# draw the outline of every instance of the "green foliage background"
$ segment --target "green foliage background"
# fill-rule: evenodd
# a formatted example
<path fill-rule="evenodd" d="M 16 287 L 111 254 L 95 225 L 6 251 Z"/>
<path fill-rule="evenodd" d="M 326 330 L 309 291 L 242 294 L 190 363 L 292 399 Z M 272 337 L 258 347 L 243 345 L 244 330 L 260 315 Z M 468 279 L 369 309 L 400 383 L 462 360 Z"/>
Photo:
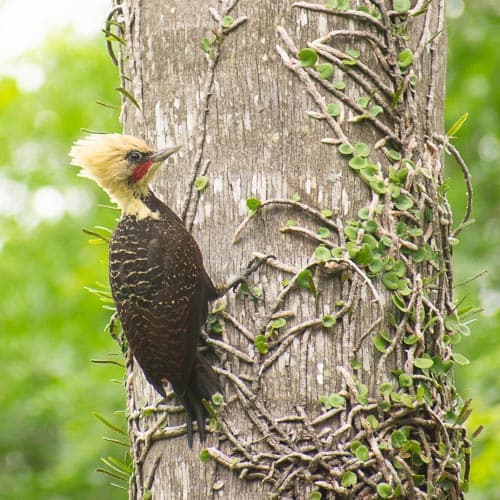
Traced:
<path fill-rule="evenodd" d="M 106 54 L 102 40 L 84 41 L 65 32 L 23 59 L 42 67 L 46 80 L 36 92 L 22 92 L 13 78 L 0 78 L 0 328 L 2 334 L 0 396 L 2 423 L 0 430 L 0 498 L 95 499 L 126 498 L 125 492 L 109 486 L 109 478 L 96 472 L 101 457 L 125 458 L 123 449 L 102 440 L 101 436 L 117 437 L 90 414 L 95 411 L 124 427 L 122 370 L 116 366 L 90 363 L 93 358 L 106 359 L 119 354 L 117 347 L 103 329 L 110 315 L 84 287 L 106 282 L 106 245 L 89 245 L 81 229 L 96 224 L 113 227 L 116 212 L 96 207 L 108 199 L 88 181 L 76 177 L 76 169 L 68 166 L 67 152 L 83 126 L 94 130 L 119 131 L 118 111 L 95 104 L 96 99 L 119 106 L 117 75 Z M 481 302 L 485 310 L 471 326 L 472 332 L 457 349 L 472 360 L 472 365 L 458 368 L 457 379 L 465 398 L 472 397 L 474 411 L 469 423 L 471 431 L 484 424 L 484 432 L 474 441 L 472 481 L 469 499 L 500 498 L 498 479 L 500 475 L 500 344 L 497 339 L 500 326 L 500 260 L 497 256 L 500 240 L 500 93 L 497 89 L 500 75 L 500 9 L 495 0 L 467 1 L 462 16 L 448 20 L 449 56 L 446 123 L 448 127 L 466 111 L 470 115 L 455 142 L 471 168 L 476 193 L 474 209 L 475 224 L 462 233 L 455 255 L 456 284 L 488 269 L 487 275 L 456 288 L 456 298 L 474 306 Z M 460 170 L 450 158 L 447 167 L 450 200 L 459 221 L 465 205 L 465 190 Z M 39 208 L 49 198 L 59 209 L 52 217 Z M 463 5 L 460 0 L 450 0 L 450 11 L 458 13 Z"/>

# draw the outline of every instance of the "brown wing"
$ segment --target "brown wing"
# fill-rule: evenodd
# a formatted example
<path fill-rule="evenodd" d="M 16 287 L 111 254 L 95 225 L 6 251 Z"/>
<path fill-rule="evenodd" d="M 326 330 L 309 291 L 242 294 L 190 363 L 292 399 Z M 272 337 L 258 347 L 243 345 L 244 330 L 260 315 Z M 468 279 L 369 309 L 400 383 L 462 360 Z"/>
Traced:
<path fill-rule="evenodd" d="M 110 248 L 110 278 L 113 294 L 121 321 L 131 349 L 148 380 L 160 394 L 165 395 L 163 385 L 169 380 L 177 393 L 184 396 L 192 370 L 200 328 L 206 314 L 206 302 L 202 258 L 197 244 L 178 219 L 156 221 L 152 219 L 137 222 L 132 218 L 124 218 L 120 223 L 113 236 Z"/>

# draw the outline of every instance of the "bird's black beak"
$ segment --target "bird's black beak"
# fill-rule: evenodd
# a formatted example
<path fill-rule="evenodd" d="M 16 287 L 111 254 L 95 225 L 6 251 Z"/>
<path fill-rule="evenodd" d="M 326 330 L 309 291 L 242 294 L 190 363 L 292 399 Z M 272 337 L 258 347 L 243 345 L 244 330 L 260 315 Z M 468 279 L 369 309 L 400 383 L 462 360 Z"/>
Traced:
<path fill-rule="evenodd" d="M 157 163 L 162 161 L 164 160 L 181 149 L 182 146 L 174 146 L 159 151 L 149 155 L 148 160 L 154 162 L 152 163 Z"/>

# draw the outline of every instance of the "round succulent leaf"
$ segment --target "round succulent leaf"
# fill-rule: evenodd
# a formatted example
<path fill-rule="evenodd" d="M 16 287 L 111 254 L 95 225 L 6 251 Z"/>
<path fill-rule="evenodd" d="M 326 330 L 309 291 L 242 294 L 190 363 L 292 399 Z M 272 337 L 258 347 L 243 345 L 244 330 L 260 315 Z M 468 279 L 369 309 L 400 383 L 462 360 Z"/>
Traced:
<path fill-rule="evenodd" d="M 328 328 L 332 328 L 336 323 L 336 317 L 331 315 L 324 315 L 322 319 L 322 323 L 323 327 Z"/>
<path fill-rule="evenodd" d="M 375 117 L 382 113 L 384 111 L 382 107 L 378 105 L 375 105 L 369 108 L 369 114 L 373 117 Z"/>
<path fill-rule="evenodd" d="M 407 441 L 407 438 L 405 434 L 400 430 L 395 430 L 391 435 L 391 443 L 393 447 L 398 449 L 403 447 Z"/>
<path fill-rule="evenodd" d="M 393 2 L 393 6 L 394 10 L 398 11 L 403 13 L 408 11 L 410 9 L 411 5 L 411 4 L 410 0 L 394 0 Z"/>
<path fill-rule="evenodd" d="M 221 23 L 223 28 L 227 28 L 231 26 L 233 24 L 234 20 L 231 16 L 225 16 L 222 20 L 222 22 Z"/>
<path fill-rule="evenodd" d="M 434 363 L 432 359 L 424 357 L 419 357 L 414 360 L 414 366 L 420 369 L 428 369 L 432 367 Z"/>
<path fill-rule="evenodd" d="M 390 290 L 397 290 L 399 286 L 399 278 L 397 274 L 393 271 L 389 271 L 382 274 L 382 280 L 386 288 Z"/>
<path fill-rule="evenodd" d="M 454 361 L 458 364 L 464 366 L 470 364 L 470 360 L 460 353 L 454 352 L 452 355 Z"/>
<path fill-rule="evenodd" d="M 341 110 L 339 104 L 332 102 L 333 103 L 329 103 L 327 107 L 327 113 L 332 116 L 335 117 L 339 115 Z"/>
<path fill-rule="evenodd" d="M 282 317 L 275 319 L 270 322 L 270 325 L 272 329 L 279 329 L 286 325 L 286 319 Z"/>
<path fill-rule="evenodd" d="M 394 204 L 399 210 L 404 211 L 408 210 L 413 207 L 414 204 L 412 198 L 406 195 L 402 194 L 394 200 Z"/>
<path fill-rule="evenodd" d="M 314 255 L 315 259 L 321 262 L 325 262 L 330 260 L 332 258 L 330 250 L 324 245 L 319 245 L 316 249 L 314 253 Z"/>
<path fill-rule="evenodd" d="M 389 498 L 392 496 L 393 492 L 392 486 L 390 484 L 383 482 L 382 482 L 377 485 L 377 493 L 380 497 L 384 499 Z"/>
<path fill-rule="evenodd" d="M 200 176 L 196 178 L 194 182 L 194 186 L 196 190 L 201 191 L 205 189 L 208 184 L 208 177 L 206 176 Z"/>
<path fill-rule="evenodd" d="M 340 80 L 333 80 L 332 84 L 335 89 L 340 90 L 344 90 L 346 86 L 346 84 L 344 81 Z"/>
<path fill-rule="evenodd" d="M 355 455 L 359 460 L 364 461 L 368 461 L 369 459 L 369 452 L 368 448 L 364 445 L 359 445 L 361 446 L 358 446 L 355 452 Z"/>
<path fill-rule="evenodd" d="M 324 239 L 328 238 L 331 234 L 330 230 L 328 228 L 324 227 L 320 227 L 317 232 L 318 236 L 319 236 Z"/>
<path fill-rule="evenodd" d="M 261 207 L 262 203 L 259 199 L 255 198 L 248 198 L 246 201 L 247 208 L 254 211 Z"/>
<path fill-rule="evenodd" d="M 302 66 L 306 68 L 311 67 L 315 65 L 318 59 L 318 56 L 315 50 L 310 48 L 305 48 L 301 50 L 300 50 L 298 54 L 299 60 Z"/>
<path fill-rule="evenodd" d="M 349 155 L 353 153 L 353 147 L 350 145 L 346 143 L 343 143 L 339 145 L 338 149 L 341 154 L 345 155 Z"/>
<path fill-rule="evenodd" d="M 357 156 L 364 157 L 368 157 L 368 156 L 370 152 L 370 147 L 365 143 L 359 142 L 361 143 L 356 143 L 354 147 L 354 155 Z"/>
<path fill-rule="evenodd" d="M 357 483 L 357 476 L 354 472 L 350 471 L 345 471 L 347 472 L 344 472 L 341 478 L 341 483 L 342 487 L 347 488 L 351 487 Z"/>
<path fill-rule="evenodd" d="M 405 373 L 401 373 L 398 378 L 399 384 L 401 387 L 409 387 L 413 385 L 413 379 L 411 375 Z"/>
<path fill-rule="evenodd" d="M 330 63 L 321 63 L 316 66 L 316 69 L 320 78 L 325 79 L 325 80 L 330 78 L 333 74 L 334 69 L 332 64 Z"/>
<path fill-rule="evenodd" d="M 405 48 L 398 56 L 398 64 L 401 69 L 405 69 L 413 63 L 413 53 L 409 48 Z"/>

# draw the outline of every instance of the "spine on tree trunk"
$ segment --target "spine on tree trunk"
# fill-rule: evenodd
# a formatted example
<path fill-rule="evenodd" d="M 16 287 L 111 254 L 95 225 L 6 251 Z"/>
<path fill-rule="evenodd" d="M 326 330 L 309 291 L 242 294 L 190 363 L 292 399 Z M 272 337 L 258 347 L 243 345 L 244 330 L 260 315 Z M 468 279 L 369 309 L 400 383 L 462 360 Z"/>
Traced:
<path fill-rule="evenodd" d="M 210 275 L 224 280 L 254 256 L 273 255 L 256 275 L 252 293 L 229 294 L 211 307 L 202 348 L 212 352 L 225 396 L 209 402 L 211 416 L 206 447 L 186 448 L 184 420 L 174 399 L 153 407 L 157 397 L 129 356 L 127 366 L 127 409 L 134 467 L 130 498 L 207 498 L 218 493 L 227 498 L 460 498 L 469 474 L 470 444 L 463 424 L 470 410 L 455 392 L 453 366 L 467 361 L 451 349 L 464 326 L 452 298 L 451 242 L 469 221 L 471 189 L 467 167 L 442 131 L 446 49 L 443 1 L 328 0 L 322 3 L 284 1 L 204 0 L 199 2 L 126 0 L 115 3 L 110 26 L 122 44 L 118 62 L 122 79 L 124 130 L 158 145 L 184 144 L 178 158 L 158 177 L 153 189 L 182 219 L 199 244 Z M 454 230 L 443 184 L 443 155 L 451 152 L 464 172 L 470 202 L 466 213 Z"/>

